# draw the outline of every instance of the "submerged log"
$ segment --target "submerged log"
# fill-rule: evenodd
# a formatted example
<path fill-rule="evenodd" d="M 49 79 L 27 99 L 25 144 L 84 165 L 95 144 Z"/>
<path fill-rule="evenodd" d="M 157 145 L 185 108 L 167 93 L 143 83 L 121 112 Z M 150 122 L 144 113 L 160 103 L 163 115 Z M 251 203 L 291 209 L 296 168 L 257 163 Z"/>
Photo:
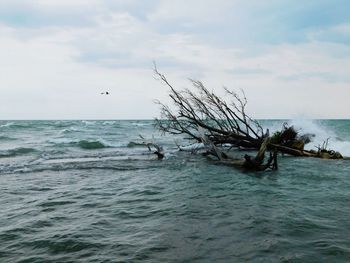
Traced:
<path fill-rule="evenodd" d="M 271 152 L 268 160 L 266 164 L 262 164 L 265 158 L 265 153 L 267 149 L 269 142 L 270 138 L 265 138 L 264 142 L 262 143 L 258 152 L 255 158 L 253 159 L 248 155 L 246 153 L 245 157 L 244 155 L 245 161 L 243 165 L 244 168 L 252 170 L 263 171 L 269 168 L 273 170 L 277 170 L 278 169 L 277 158 L 277 152 L 275 149 L 273 153 Z"/>
<path fill-rule="evenodd" d="M 253 157 L 247 154 L 244 155 L 244 159 L 238 159 L 232 156 L 227 152 L 217 147 L 207 138 L 203 135 L 203 143 L 207 146 L 208 150 L 206 155 L 212 155 L 218 158 L 219 163 L 245 169 L 245 170 L 256 171 L 264 171 L 267 169 L 278 170 L 277 157 L 277 151 L 271 152 L 270 153 L 268 161 L 264 165 L 265 154 L 269 142 L 269 138 L 265 138 L 265 139 L 255 157 Z"/>

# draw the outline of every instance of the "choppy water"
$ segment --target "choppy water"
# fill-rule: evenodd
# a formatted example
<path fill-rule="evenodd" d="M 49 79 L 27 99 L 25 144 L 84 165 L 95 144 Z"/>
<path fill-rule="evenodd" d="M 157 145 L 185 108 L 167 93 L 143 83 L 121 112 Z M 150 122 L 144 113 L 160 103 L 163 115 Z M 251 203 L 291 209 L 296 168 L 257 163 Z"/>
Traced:
<path fill-rule="evenodd" d="M 248 173 L 212 163 L 201 157 L 177 151 L 170 136 L 160 137 L 153 128 L 151 121 L 0 121 L 0 262 L 350 262 L 350 161 L 279 157 L 280 170 L 276 172 Z M 315 145 L 330 134 L 332 148 L 350 154 L 350 121 L 339 121 L 297 121 L 293 122 L 305 130 L 317 133 Z M 144 148 L 130 147 L 129 142 L 137 140 L 139 133 L 150 139 L 153 134 L 157 141 L 165 147 L 167 155 L 165 160 L 159 161 Z M 264 121 L 269 127 L 280 127 L 281 122 Z"/>

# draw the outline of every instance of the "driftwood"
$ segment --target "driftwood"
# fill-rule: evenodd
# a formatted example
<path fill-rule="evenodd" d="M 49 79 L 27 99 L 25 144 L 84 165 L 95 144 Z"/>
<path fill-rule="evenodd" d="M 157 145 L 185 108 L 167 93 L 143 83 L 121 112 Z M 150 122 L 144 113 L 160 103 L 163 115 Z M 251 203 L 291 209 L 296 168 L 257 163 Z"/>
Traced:
<path fill-rule="evenodd" d="M 170 90 L 169 95 L 174 105 L 170 107 L 158 101 L 161 111 L 161 117 L 155 120 L 156 126 L 161 132 L 176 135 L 181 134 L 194 143 L 204 143 L 207 148 L 206 155 L 214 155 L 220 162 L 235 161 L 239 161 L 230 158 L 229 151 L 235 148 L 254 149 L 258 151 L 257 157 L 253 158 L 247 155 L 244 158 L 244 163 L 242 166 L 256 170 L 263 170 L 263 167 L 277 169 L 277 152 L 295 156 L 320 158 L 339 159 L 343 158 L 342 154 L 321 147 L 316 151 L 308 151 L 304 149 L 305 144 L 309 143 L 314 135 L 310 134 L 299 135 L 299 132 L 292 127 L 284 124 L 281 131 L 270 135 L 268 129 L 263 129 L 259 122 L 250 117 L 246 112 L 247 99 L 243 91 L 241 95 L 238 94 L 225 88 L 224 89 L 229 100 L 224 99 L 207 89 L 202 82 L 190 79 L 192 85 L 191 89 L 176 90 L 164 75 L 159 72 L 155 66 L 154 70 L 156 75 Z M 272 152 L 265 167 L 262 163 L 263 157 L 266 150 Z M 225 150 L 228 146 L 229 150 Z"/>
<path fill-rule="evenodd" d="M 128 144 L 132 146 L 134 145 L 139 146 L 143 146 L 147 147 L 150 152 L 154 152 L 152 153 L 158 156 L 156 157 L 160 160 L 162 160 L 165 156 L 165 155 L 163 147 L 154 142 L 154 140 L 147 140 L 141 135 L 138 136 L 144 141 L 140 142 L 131 142 Z"/>
<path fill-rule="evenodd" d="M 161 106 L 161 118 L 156 120 L 156 125 L 160 131 L 172 134 L 185 134 L 190 139 L 199 142 L 203 140 L 198 132 L 198 128 L 203 129 L 207 137 L 216 145 L 228 143 L 237 146 L 259 148 L 264 138 L 264 130 L 258 122 L 250 118 L 245 112 L 245 107 L 247 102 L 246 98 L 240 99 L 238 95 L 226 89 L 227 93 L 235 98 L 231 105 L 204 87 L 202 83 L 198 81 L 192 80 L 191 81 L 197 93 L 188 89 L 181 91 L 175 90 L 165 77 L 155 69 L 156 73 L 159 77 L 170 89 L 170 97 L 173 101 L 177 109 L 175 114 L 170 107 L 158 101 L 157 103 Z"/>
<path fill-rule="evenodd" d="M 216 145 L 228 144 L 248 148 L 259 149 L 265 137 L 269 137 L 269 133 L 268 129 L 264 130 L 258 122 L 246 114 L 246 110 L 247 100 L 243 91 L 241 97 L 236 93 L 225 88 L 226 94 L 232 99 L 228 101 L 209 91 L 200 81 L 190 80 L 193 87 L 192 89 L 177 90 L 172 86 L 164 75 L 159 72 L 155 66 L 155 74 L 170 90 L 169 96 L 173 101 L 176 111 L 172 111 L 170 107 L 158 101 L 161 108 L 161 118 L 156 120 L 156 126 L 163 132 L 174 134 L 185 134 L 190 139 L 201 142 L 202 138 L 198 132 L 198 128 L 203 129 L 207 137 Z M 304 150 L 304 145 L 309 142 L 312 135 L 301 135 L 300 137 L 295 129 L 284 124 L 282 131 L 271 136 L 271 141 L 266 148 L 271 149 L 276 149 L 281 152 L 297 156 L 306 156 L 319 157 L 316 153 Z"/>
<path fill-rule="evenodd" d="M 270 151 L 270 156 L 266 164 L 263 164 L 265 158 L 265 154 L 269 140 L 267 136 L 261 145 L 259 150 L 257 154 L 254 158 L 247 154 L 244 155 L 244 159 L 239 159 L 232 156 L 229 152 L 224 150 L 220 147 L 216 146 L 204 133 L 203 129 L 199 128 L 203 144 L 207 147 L 207 152 L 203 155 L 211 155 L 217 157 L 220 163 L 227 165 L 234 166 L 238 168 L 243 168 L 249 170 L 263 171 L 267 169 L 278 170 L 277 159 L 277 151 L 274 151 L 273 155 Z"/>

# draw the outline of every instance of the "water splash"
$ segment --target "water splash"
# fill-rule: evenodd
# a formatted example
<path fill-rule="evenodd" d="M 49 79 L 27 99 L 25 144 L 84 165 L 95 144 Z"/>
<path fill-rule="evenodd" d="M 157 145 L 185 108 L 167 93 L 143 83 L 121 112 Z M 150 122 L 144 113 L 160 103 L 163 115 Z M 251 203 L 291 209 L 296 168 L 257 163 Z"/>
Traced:
<path fill-rule="evenodd" d="M 305 146 L 305 149 L 313 149 L 315 150 L 317 146 L 321 146 L 328 138 L 328 148 L 333 150 L 338 151 L 345 156 L 350 156 L 350 141 L 348 141 L 344 138 L 337 134 L 336 129 L 332 128 L 332 124 L 327 122 L 318 120 L 302 119 L 295 119 L 288 122 L 289 124 L 294 126 L 298 131 L 299 129 L 300 134 L 310 133 L 315 135 L 311 142 Z"/>

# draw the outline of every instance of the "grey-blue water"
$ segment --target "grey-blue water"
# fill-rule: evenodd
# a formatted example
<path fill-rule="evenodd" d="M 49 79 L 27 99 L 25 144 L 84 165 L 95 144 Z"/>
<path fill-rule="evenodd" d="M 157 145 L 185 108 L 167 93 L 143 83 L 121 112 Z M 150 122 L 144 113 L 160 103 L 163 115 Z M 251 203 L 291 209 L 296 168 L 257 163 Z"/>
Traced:
<path fill-rule="evenodd" d="M 151 121 L 0 121 L 0 262 L 350 262 L 350 161 L 279 156 L 279 170 L 275 172 L 245 173 L 230 167 L 217 165 L 200 156 L 177 151 L 172 136 L 160 136 L 154 129 Z M 318 132 L 316 139 L 309 147 L 313 147 L 325 136 L 331 135 L 330 145 L 346 153 L 350 153 L 350 120 L 337 121 L 309 121 L 295 122 L 305 129 Z M 150 139 L 154 135 L 156 141 L 164 146 L 167 153 L 165 160 L 159 161 L 143 147 L 133 147 L 129 142 L 138 140 L 138 133 Z M 281 122 L 264 121 L 265 126 L 280 127 Z"/>

